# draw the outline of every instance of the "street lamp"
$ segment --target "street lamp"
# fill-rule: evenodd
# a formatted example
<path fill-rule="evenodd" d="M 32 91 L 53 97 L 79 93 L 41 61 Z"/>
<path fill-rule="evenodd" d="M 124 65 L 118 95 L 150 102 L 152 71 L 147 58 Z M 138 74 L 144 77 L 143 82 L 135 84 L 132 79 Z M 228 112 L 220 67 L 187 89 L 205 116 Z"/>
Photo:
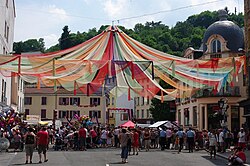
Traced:
<path fill-rule="evenodd" d="M 223 118 L 221 120 L 221 124 L 222 126 L 226 126 L 227 118 L 227 114 L 226 114 L 228 107 L 229 109 L 228 103 L 228 99 L 226 98 L 221 98 L 218 102 L 219 107 L 220 111 L 219 109 L 220 113 L 220 116 L 221 114 Z"/>

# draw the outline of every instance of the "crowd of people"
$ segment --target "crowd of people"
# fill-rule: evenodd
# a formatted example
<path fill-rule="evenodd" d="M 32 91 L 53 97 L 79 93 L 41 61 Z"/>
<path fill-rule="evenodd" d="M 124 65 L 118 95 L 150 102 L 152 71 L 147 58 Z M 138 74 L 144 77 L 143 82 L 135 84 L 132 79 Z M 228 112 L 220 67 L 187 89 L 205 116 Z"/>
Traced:
<path fill-rule="evenodd" d="M 66 126 L 62 126 L 56 130 L 51 127 L 44 127 L 40 128 L 36 127 L 29 127 L 17 130 L 12 130 L 11 134 L 7 131 L 1 130 L 1 137 L 8 138 L 13 145 L 15 150 L 20 149 L 21 143 L 25 144 L 26 158 L 26 163 L 32 163 L 33 149 L 37 148 L 39 155 L 39 163 L 42 163 L 42 154 L 44 154 L 44 162 L 48 161 L 46 154 L 46 150 L 51 147 L 55 150 L 63 150 L 86 151 L 90 148 L 109 148 L 113 147 L 122 149 L 121 157 L 123 163 L 126 163 L 129 155 L 138 155 L 141 150 L 149 151 L 152 149 L 160 148 L 162 151 L 166 149 L 175 149 L 179 154 L 185 147 L 191 154 L 195 151 L 193 150 L 206 149 L 210 151 L 210 158 L 216 158 L 216 152 L 224 152 L 232 146 L 236 147 L 229 159 L 229 164 L 234 164 L 237 162 L 246 163 L 246 156 L 245 159 L 243 150 L 246 149 L 246 144 L 248 140 L 248 134 L 242 127 L 239 132 L 237 130 L 230 132 L 227 128 L 207 131 L 205 130 L 201 131 L 195 130 L 191 128 L 184 130 L 181 128 L 168 128 L 164 127 L 154 128 L 129 128 L 113 127 L 109 126 L 103 127 L 82 125 L 78 128 Z"/>

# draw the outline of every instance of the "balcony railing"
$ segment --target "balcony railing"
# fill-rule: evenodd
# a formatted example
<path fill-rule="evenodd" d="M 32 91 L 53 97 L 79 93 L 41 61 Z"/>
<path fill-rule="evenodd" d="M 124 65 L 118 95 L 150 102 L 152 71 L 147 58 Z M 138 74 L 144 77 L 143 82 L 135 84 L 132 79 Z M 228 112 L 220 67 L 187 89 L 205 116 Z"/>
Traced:
<path fill-rule="evenodd" d="M 240 91 L 240 87 L 236 86 L 234 87 L 227 87 L 227 89 L 222 88 L 219 92 L 215 93 L 211 90 L 207 89 L 202 89 L 197 92 L 194 96 L 195 98 L 210 97 L 239 97 L 241 96 Z"/>

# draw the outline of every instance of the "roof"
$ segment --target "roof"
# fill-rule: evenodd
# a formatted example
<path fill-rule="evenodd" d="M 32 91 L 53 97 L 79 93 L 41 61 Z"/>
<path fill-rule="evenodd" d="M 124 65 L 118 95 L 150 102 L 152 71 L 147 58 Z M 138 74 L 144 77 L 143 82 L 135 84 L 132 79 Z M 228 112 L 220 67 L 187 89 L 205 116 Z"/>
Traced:
<path fill-rule="evenodd" d="M 224 13 L 223 13 L 224 14 L 223 16 L 219 15 L 220 19 L 220 20 L 214 23 L 208 27 L 204 35 L 203 42 L 203 52 L 206 52 L 207 48 L 207 46 L 206 44 L 211 35 L 219 35 L 223 37 L 227 42 L 227 48 L 229 48 L 231 52 L 239 52 L 239 48 L 243 49 L 244 47 L 244 34 L 242 29 L 237 25 L 231 21 L 228 21 L 226 17 L 228 16 Z"/>

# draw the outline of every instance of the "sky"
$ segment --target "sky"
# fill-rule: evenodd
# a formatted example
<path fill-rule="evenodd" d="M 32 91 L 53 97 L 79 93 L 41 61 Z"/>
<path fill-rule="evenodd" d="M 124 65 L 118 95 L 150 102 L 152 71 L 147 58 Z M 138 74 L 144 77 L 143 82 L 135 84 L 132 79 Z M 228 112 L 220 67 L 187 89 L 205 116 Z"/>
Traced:
<path fill-rule="evenodd" d="M 72 33 L 81 32 L 87 32 L 89 29 L 96 28 L 98 31 L 101 25 L 120 25 L 129 28 L 133 28 L 135 24 L 140 23 L 144 24 L 148 21 L 149 22 L 153 21 L 155 22 L 159 21 L 171 27 L 175 25 L 179 21 L 184 21 L 191 15 L 200 13 L 207 10 L 214 11 L 228 7 L 230 12 L 234 12 L 236 7 L 237 12 L 243 12 L 244 8 L 244 0 L 208 0 L 204 1 L 198 0 L 15 0 L 16 10 L 15 31 L 14 40 L 15 42 L 22 41 L 29 39 L 35 39 L 44 38 L 46 49 L 53 45 L 57 44 L 61 34 L 62 34 L 62 28 L 67 24 Z"/>

